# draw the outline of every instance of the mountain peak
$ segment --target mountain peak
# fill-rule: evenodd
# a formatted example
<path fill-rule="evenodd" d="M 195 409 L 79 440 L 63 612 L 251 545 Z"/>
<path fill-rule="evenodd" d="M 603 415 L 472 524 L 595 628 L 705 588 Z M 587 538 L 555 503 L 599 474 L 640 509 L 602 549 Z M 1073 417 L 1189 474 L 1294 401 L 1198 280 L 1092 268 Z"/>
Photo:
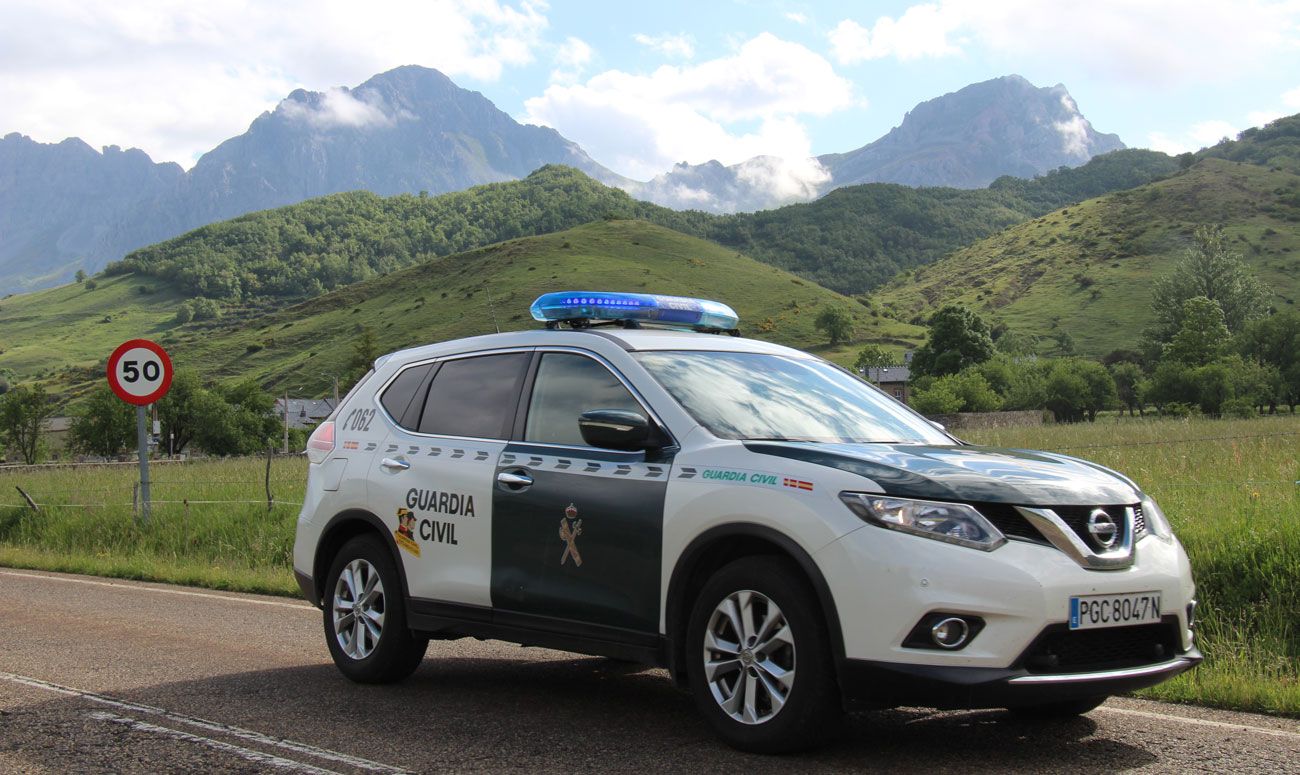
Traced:
<path fill-rule="evenodd" d="M 1094 156 L 1126 147 L 1116 135 L 1096 132 L 1063 84 L 1039 88 L 1020 75 L 1012 74 L 977 83 L 921 103 L 906 114 L 901 124 L 881 139 L 848 153 L 823 156 L 819 159 L 831 170 L 835 186 L 874 182 L 892 182 L 915 186 L 984 187 L 1002 175 L 1031 178 L 1062 166 L 1079 166 Z"/>

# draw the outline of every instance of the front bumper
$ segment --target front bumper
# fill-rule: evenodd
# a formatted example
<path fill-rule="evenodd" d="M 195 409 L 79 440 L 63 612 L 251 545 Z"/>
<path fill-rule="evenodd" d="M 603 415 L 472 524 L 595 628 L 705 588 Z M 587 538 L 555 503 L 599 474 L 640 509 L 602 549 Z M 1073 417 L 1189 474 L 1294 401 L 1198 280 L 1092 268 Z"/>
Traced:
<path fill-rule="evenodd" d="M 852 710 L 904 706 L 918 706 L 945 709 L 965 709 L 1021 707 L 1118 694 L 1156 685 L 1188 670 L 1201 662 L 1203 657 L 1197 649 L 1193 648 L 1173 658 L 1154 664 L 1091 672 L 1038 674 L 1023 668 L 991 668 L 905 664 L 846 658 L 840 665 L 840 683 L 845 706 Z"/>

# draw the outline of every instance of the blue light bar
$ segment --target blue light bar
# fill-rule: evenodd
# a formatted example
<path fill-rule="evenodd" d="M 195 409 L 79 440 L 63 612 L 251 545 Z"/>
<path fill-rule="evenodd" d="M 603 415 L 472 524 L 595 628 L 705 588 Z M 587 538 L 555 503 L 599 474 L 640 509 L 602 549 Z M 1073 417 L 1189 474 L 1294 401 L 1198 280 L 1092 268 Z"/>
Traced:
<path fill-rule="evenodd" d="M 543 294 L 529 307 L 534 320 L 549 322 L 584 320 L 593 321 L 630 321 L 713 330 L 734 330 L 738 324 L 738 316 L 729 306 L 715 301 L 682 297 L 646 294 L 581 291 L 567 291 Z"/>

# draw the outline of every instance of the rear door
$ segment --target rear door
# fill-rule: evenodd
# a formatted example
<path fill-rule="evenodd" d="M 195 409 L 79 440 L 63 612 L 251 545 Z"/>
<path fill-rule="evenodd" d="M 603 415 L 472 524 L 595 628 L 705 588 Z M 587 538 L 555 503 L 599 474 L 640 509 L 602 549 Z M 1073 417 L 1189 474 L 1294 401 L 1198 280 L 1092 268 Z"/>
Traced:
<path fill-rule="evenodd" d="M 532 356 L 530 351 L 520 350 L 452 358 L 406 367 L 382 389 L 380 402 L 391 419 L 389 436 L 375 452 L 370 476 L 372 509 L 390 526 L 402 560 L 412 601 L 434 601 L 486 607 L 490 605 L 491 531 L 494 471 L 515 419 L 521 386 Z"/>
<path fill-rule="evenodd" d="M 606 363 L 588 354 L 572 351 L 539 352 L 515 436 L 498 461 L 492 525 L 492 601 L 497 622 L 590 634 L 604 626 L 646 633 L 658 633 L 662 540 L 662 519 L 670 459 L 647 459 L 646 453 L 596 449 L 585 444 L 578 429 L 578 415 L 591 409 L 624 409 L 653 417 Z"/>

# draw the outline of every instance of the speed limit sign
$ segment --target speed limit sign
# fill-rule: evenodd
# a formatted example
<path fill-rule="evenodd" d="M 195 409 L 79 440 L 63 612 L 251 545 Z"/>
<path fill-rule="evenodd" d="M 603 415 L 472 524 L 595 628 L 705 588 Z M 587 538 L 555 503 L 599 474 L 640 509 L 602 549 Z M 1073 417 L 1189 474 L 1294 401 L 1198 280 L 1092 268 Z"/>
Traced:
<path fill-rule="evenodd" d="M 139 406 L 151 404 L 162 398 L 169 389 L 173 374 L 171 361 L 165 350 L 154 342 L 143 339 L 134 339 L 121 344 L 107 360 L 107 378 L 112 391 L 125 402 Z"/>

